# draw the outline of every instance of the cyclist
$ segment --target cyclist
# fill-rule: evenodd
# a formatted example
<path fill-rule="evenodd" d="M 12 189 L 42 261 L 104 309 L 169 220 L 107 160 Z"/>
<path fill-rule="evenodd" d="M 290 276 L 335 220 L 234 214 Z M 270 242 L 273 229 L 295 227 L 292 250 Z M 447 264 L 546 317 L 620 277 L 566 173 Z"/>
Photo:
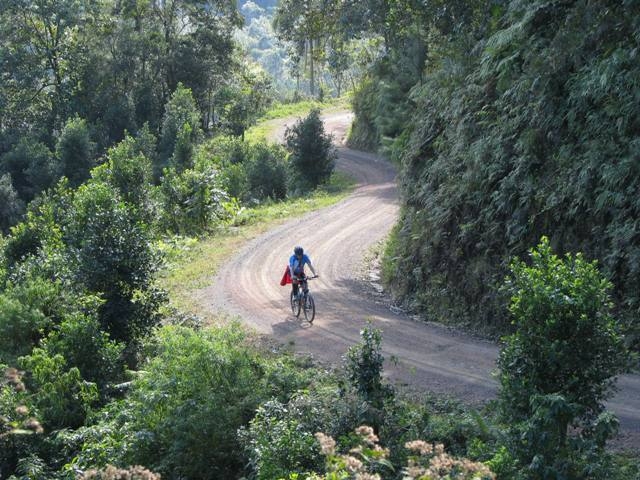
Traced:
<path fill-rule="evenodd" d="M 294 253 L 289 260 L 289 269 L 292 281 L 293 294 L 297 297 L 299 289 L 299 284 L 305 279 L 304 266 L 308 265 L 314 276 L 318 276 L 312 264 L 308 255 L 304 254 L 304 249 L 300 246 L 296 246 L 294 249 Z"/>

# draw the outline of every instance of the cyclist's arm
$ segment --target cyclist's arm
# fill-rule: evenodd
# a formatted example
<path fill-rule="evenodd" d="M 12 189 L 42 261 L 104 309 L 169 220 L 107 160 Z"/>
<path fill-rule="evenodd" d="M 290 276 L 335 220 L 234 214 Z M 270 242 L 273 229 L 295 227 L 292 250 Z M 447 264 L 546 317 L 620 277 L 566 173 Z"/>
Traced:
<path fill-rule="evenodd" d="M 314 276 L 318 275 L 317 274 L 311 262 L 309 261 L 307 264 L 309 267 Z"/>

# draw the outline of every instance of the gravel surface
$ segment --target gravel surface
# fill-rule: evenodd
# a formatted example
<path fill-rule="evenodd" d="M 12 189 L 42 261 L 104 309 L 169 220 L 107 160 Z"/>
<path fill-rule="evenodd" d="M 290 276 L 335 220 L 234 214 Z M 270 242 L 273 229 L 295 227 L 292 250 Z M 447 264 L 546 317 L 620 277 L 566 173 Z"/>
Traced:
<path fill-rule="evenodd" d="M 391 305 L 372 286 L 371 279 L 362 274 L 364 256 L 373 245 L 384 239 L 397 219 L 399 207 L 394 168 L 387 162 L 373 155 L 340 147 L 337 168 L 355 177 L 359 184 L 351 196 L 335 205 L 290 221 L 251 241 L 221 269 L 212 285 L 197 294 L 200 303 L 213 312 L 237 315 L 248 325 L 282 343 L 292 345 L 296 351 L 310 354 L 319 361 L 337 364 L 350 346 L 358 343 L 360 330 L 369 322 L 383 332 L 383 351 L 386 358 L 385 373 L 390 380 L 413 390 L 426 390 L 455 396 L 468 404 L 479 404 L 495 397 L 498 384 L 492 376 L 499 349 L 495 343 L 468 336 L 436 324 L 416 321 Z M 289 306 L 290 286 L 282 287 L 278 284 L 294 245 L 303 245 L 321 277 L 309 283 L 318 309 L 313 325 L 292 316 Z M 617 448 L 640 450 L 640 375 L 625 375 L 617 382 L 622 389 L 608 405 L 621 419 L 621 433 L 614 443 Z M 346 113 L 325 116 L 325 128 L 333 133 L 340 145 L 352 116 Z M 284 126 L 276 134 L 282 139 Z"/>

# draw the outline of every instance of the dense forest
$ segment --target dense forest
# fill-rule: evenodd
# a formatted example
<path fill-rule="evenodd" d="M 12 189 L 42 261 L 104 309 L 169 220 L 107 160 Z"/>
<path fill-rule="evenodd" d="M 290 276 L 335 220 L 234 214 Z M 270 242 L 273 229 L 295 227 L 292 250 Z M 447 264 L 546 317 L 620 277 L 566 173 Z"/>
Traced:
<path fill-rule="evenodd" d="M 0 479 L 317 479 L 637 479 L 638 460 L 606 449 L 619 423 L 605 408 L 614 376 L 629 370 L 636 359 L 627 346 L 638 346 L 640 239 L 638 235 L 638 61 L 640 6 L 636 1 L 374 0 L 189 1 L 185 0 L 11 0 L 0 3 L 0 410 Z M 328 183 L 336 155 L 316 109 L 287 129 L 284 146 L 243 141 L 246 129 L 278 98 L 339 96 L 349 89 L 356 117 L 350 136 L 352 146 L 382 152 L 399 164 L 403 213 L 386 246 L 383 273 L 396 298 L 433 319 L 505 334 L 498 364 L 499 393 L 495 403 L 476 409 L 431 394 L 408 395 L 385 382 L 382 332 L 369 325 L 345 355 L 343 364 L 331 369 L 257 339 L 236 322 L 204 326 L 202 318 L 177 310 L 157 283 L 165 261 L 162 247 L 189 237 L 214 237 L 236 221 L 241 210 L 260 203 L 273 204 Z"/>

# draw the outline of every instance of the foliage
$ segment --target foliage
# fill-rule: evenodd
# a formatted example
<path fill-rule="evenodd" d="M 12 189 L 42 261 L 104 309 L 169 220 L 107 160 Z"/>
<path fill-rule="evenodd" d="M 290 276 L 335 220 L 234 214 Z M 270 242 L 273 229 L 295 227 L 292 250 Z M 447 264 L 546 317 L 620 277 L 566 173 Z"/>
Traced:
<path fill-rule="evenodd" d="M 7 472 L 13 472 L 22 461 L 21 457 L 27 457 L 33 441 L 33 434 L 43 434 L 44 430 L 37 417 L 37 412 L 31 402 L 22 378 L 25 373 L 13 368 L 9 368 L 0 364 L 3 374 L 0 384 L 0 472 L 3 476 Z"/>
<path fill-rule="evenodd" d="M 301 473 L 320 468 L 322 464 L 316 450 L 316 443 L 312 433 L 314 425 L 321 424 L 320 415 L 315 415 L 306 407 L 313 404 L 301 394 L 286 404 L 273 399 L 261 405 L 251 421 L 249 429 L 240 431 L 240 438 L 244 445 L 250 460 L 251 469 L 257 479 L 262 480 L 268 480 L 276 478 L 284 478 L 287 474 L 295 472 Z"/>
<path fill-rule="evenodd" d="M 503 296 L 496 291 L 513 256 L 520 256 L 544 234 L 559 252 L 578 251 L 599 260 L 603 273 L 614 283 L 613 298 L 624 319 L 633 327 L 638 312 L 638 236 L 634 233 L 638 211 L 637 127 L 636 97 L 639 93 L 636 56 L 638 7 L 635 3 L 619 3 L 606 8 L 587 2 L 534 2 L 512 1 L 502 7 L 487 1 L 475 3 L 477 12 L 434 46 L 426 60 L 423 83 L 417 82 L 408 95 L 416 120 L 397 137 L 402 165 L 403 210 L 394 251 L 390 253 L 398 270 L 389 284 L 396 295 L 432 319 L 470 323 L 479 329 L 505 331 L 508 327 Z M 367 103 L 374 106 L 381 96 L 374 94 Z M 636 344 L 637 333 L 628 340 Z"/>
<path fill-rule="evenodd" d="M 271 80 L 261 69 L 249 62 L 240 62 L 236 67 L 240 72 L 238 81 L 221 90 L 217 97 L 221 105 L 219 109 L 220 116 L 219 121 L 224 131 L 231 135 L 245 139 L 245 131 L 253 124 L 269 105 L 272 99 Z"/>
<path fill-rule="evenodd" d="M 297 374 L 285 382 L 277 381 L 275 373 L 290 367 L 270 363 L 258 357 L 244 341 L 244 334 L 239 327 L 233 325 L 226 328 L 195 330 L 184 327 L 166 327 L 160 330 L 154 343 L 150 346 L 153 350 L 140 378 L 135 380 L 129 395 L 120 409 L 119 420 L 131 434 L 122 437 L 119 427 L 102 429 L 103 434 L 92 436 L 89 428 L 84 432 L 85 440 L 79 468 L 87 468 L 103 461 L 130 464 L 143 464 L 162 474 L 183 475 L 192 478 L 225 478 L 233 476 L 242 469 L 244 462 L 236 434 L 237 428 L 248 424 L 259 404 L 272 396 L 287 395 L 300 386 Z M 99 445 L 103 445 L 111 451 L 106 457 Z M 110 439 L 119 438 L 114 445 Z M 92 429 L 101 429 L 99 424 Z"/>
<path fill-rule="evenodd" d="M 287 175 L 285 159 L 286 154 L 283 148 L 277 145 L 267 145 L 258 143 L 254 145 L 247 163 L 245 166 L 247 174 L 247 198 L 261 199 L 281 200 L 286 197 L 287 189 Z"/>
<path fill-rule="evenodd" d="M 66 303 L 62 298 L 61 285 L 37 278 L 17 285 L 10 284 L 0 295 L 0 310 L 2 314 L 0 318 L 0 356 L 4 362 L 15 365 L 18 357 L 28 354 L 51 329 L 56 323 L 53 317 L 61 313 L 62 308 Z"/>
<path fill-rule="evenodd" d="M 178 234 L 197 234 L 205 232 L 216 224 L 226 215 L 222 204 L 227 198 L 226 193 L 221 189 L 218 171 L 213 167 L 204 167 L 185 170 L 179 173 L 174 168 L 166 168 L 163 173 L 160 190 L 160 203 L 161 209 L 160 227 L 164 230 Z"/>
<path fill-rule="evenodd" d="M 7 173 L 0 176 L 0 233 L 8 231 L 11 226 L 17 223 L 24 211 L 24 202 L 19 198 L 16 190 L 13 185 L 11 175 Z"/>
<path fill-rule="evenodd" d="M 146 469 L 140 466 L 136 466 L 125 469 L 119 469 L 113 466 L 108 466 L 104 469 L 99 471 L 97 470 L 90 470 L 86 472 L 80 477 L 80 480 L 160 480 L 161 477 Z"/>
<path fill-rule="evenodd" d="M 617 419 L 604 411 L 603 401 L 611 396 L 615 377 L 630 366 L 630 357 L 619 334 L 619 327 L 611 316 L 610 284 L 598 271 L 596 262 L 589 263 L 579 254 L 562 259 L 553 254 L 547 238 L 543 237 L 540 244 L 530 252 L 531 266 L 519 260 L 513 262 L 505 287 L 511 296 L 510 312 L 517 331 L 508 337 L 499 358 L 501 388 L 499 396 L 505 417 L 523 441 L 517 448 L 520 459 L 535 473 L 534 478 L 547 478 L 553 473 L 579 479 L 584 468 L 596 469 L 595 459 L 601 454 L 606 441 L 617 429 Z M 578 434 L 571 434 L 569 430 L 577 430 Z"/>
<path fill-rule="evenodd" d="M 152 166 L 151 161 L 144 153 L 145 147 L 139 144 L 137 139 L 127 136 L 122 142 L 109 149 L 104 171 L 97 169 L 92 172 L 92 176 L 97 179 L 111 184 L 119 193 L 123 200 L 133 207 L 143 211 L 151 209 L 150 200 L 150 192 L 152 177 Z"/>
<path fill-rule="evenodd" d="M 577 417 L 587 422 L 594 419 L 603 409 L 602 402 L 610 396 L 614 377 L 629 367 L 629 358 L 617 325 L 610 313 L 611 306 L 609 292 L 611 285 L 600 273 L 595 262 L 588 263 L 580 253 L 574 256 L 569 254 L 563 259 L 553 254 L 547 238 L 543 237 L 540 244 L 530 251 L 531 266 L 517 259 L 511 264 L 511 275 L 506 279 L 505 287 L 511 296 L 510 311 L 517 331 L 505 339 L 506 344 L 500 355 L 499 364 L 501 371 L 501 399 L 510 417 L 516 420 L 530 417 L 530 399 L 535 395 L 559 394 L 565 396 L 568 404 L 575 404 L 578 409 Z M 565 430 L 570 421 L 559 428 Z"/>
<path fill-rule="evenodd" d="M 286 197 L 288 172 L 286 166 L 286 151 L 279 145 L 241 141 L 237 139 L 227 139 L 221 138 L 211 142 L 202 149 L 200 155 L 213 157 L 214 161 L 219 162 L 221 173 L 221 180 L 223 188 L 230 196 L 239 200 L 244 203 L 259 202 L 269 199 L 274 200 L 281 200 Z"/>
<path fill-rule="evenodd" d="M 64 357 L 67 365 L 77 367 L 83 379 L 96 384 L 101 394 L 106 397 L 110 383 L 114 381 L 121 380 L 124 376 L 124 368 L 122 354 L 125 345 L 111 340 L 106 332 L 101 330 L 96 311 L 90 311 L 90 313 L 85 312 L 68 314 L 43 342 L 44 349 L 51 355 L 59 354 Z"/>
<path fill-rule="evenodd" d="M 89 128 L 86 121 L 78 117 L 75 117 L 68 120 L 64 126 L 56 145 L 56 154 L 60 162 L 62 174 L 68 178 L 71 186 L 78 186 L 85 180 L 89 178 L 90 169 L 94 166 L 94 150 L 95 146 L 91 143 Z"/>
<path fill-rule="evenodd" d="M 88 410 L 98 399 L 98 393 L 95 385 L 84 381 L 77 367 L 67 368 L 65 358 L 58 354 L 52 354 L 40 348 L 35 348 L 30 355 L 21 358 L 21 363 L 24 368 L 30 371 L 31 377 L 27 385 L 29 389 L 33 390 L 33 401 L 41 415 L 44 426 L 48 429 L 56 429 L 66 427 L 76 428 L 84 423 Z"/>
<path fill-rule="evenodd" d="M 45 144 L 27 137 L 22 137 L 10 151 L 4 154 L 0 160 L 0 172 L 10 175 L 18 196 L 25 201 L 30 201 L 38 193 L 52 186 L 62 174 L 60 162 Z"/>
<path fill-rule="evenodd" d="M 152 137 L 161 137 L 160 159 L 156 158 L 154 145 L 143 152 L 154 165 L 157 179 L 172 157 L 176 167 L 189 162 L 189 151 L 201 128 L 213 133 L 220 128 L 219 114 L 240 104 L 253 108 L 257 96 L 267 98 L 269 93 L 260 82 L 245 81 L 250 77 L 265 79 L 263 73 L 254 67 L 249 73 L 244 53 L 235 47 L 233 35 L 242 22 L 236 3 L 225 0 L 205 1 L 130 2 L 77 0 L 41 1 L 31 2 L 19 0 L 3 3 L 0 13 L 0 28 L 4 33 L 0 54 L 6 74 L 0 87 L 0 174 L 11 173 L 19 201 L 28 202 L 53 183 L 63 173 L 75 187 L 88 178 L 89 170 L 108 149 L 122 140 L 128 132 L 144 132 L 146 147 Z M 191 105 L 197 113 L 197 119 L 180 118 L 171 102 L 172 94 L 182 89 L 190 91 Z M 236 95 L 225 101 L 222 92 L 243 85 Z M 2 217 L 11 221 L 5 228 L 16 223 L 17 217 Z M 188 135 L 183 128 L 186 121 L 192 130 Z M 180 133 L 179 150 L 175 152 L 175 143 Z M 168 121 L 167 115 L 180 122 Z"/>
<path fill-rule="evenodd" d="M 197 140 L 200 134 L 200 113 L 190 90 L 179 83 L 177 88 L 171 96 L 165 108 L 162 124 L 162 131 L 159 144 L 159 159 L 161 168 L 170 164 L 179 171 L 191 168 L 193 160 L 193 145 Z"/>
<path fill-rule="evenodd" d="M 312 474 L 307 478 L 319 480 L 358 479 L 363 480 L 382 480 L 380 472 L 393 471 L 395 466 L 386 460 L 390 452 L 380 446 L 378 437 L 372 428 L 367 426 L 360 426 L 354 430 L 357 437 L 357 446 L 350 449 L 348 453 L 337 453 L 336 444 L 334 439 L 322 433 L 316 433 L 316 438 L 320 446 L 321 452 L 326 456 L 327 471 L 325 475 Z M 407 465 L 402 469 L 403 478 L 409 480 L 450 480 L 455 479 L 466 480 L 482 480 L 495 479 L 495 476 L 486 465 L 466 459 L 457 459 L 447 454 L 442 444 L 434 445 L 421 440 L 416 440 L 405 443 L 405 448 L 414 453 L 408 457 Z M 289 476 L 290 480 L 297 478 L 296 476 Z"/>
<path fill-rule="evenodd" d="M 329 179 L 334 168 L 337 153 L 333 145 L 331 136 L 325 133 L 319 110 L 315 109 L 311 111 L 307 117 L 296 122 L 293 126 L 288 128 L 285 133 L 285 140 L 286 146 L 290 153 L 291 185 L 290 190 L 299 194 L 316 187 Z"/>
<path fill-rule="evenodd" d="M 147 334 L 158 321 L 156 311 L 163 297 L 153 288 L 153 278 L 158 265 L 156 256 L 150 244 L 149 227 L 142 223 L 135 210 L 122 201 L 115 189 L 108 184 L 94 182 L 83 186 L 75 193 L 65 231 L 64 239 L 76 278 L 88 291 L 101 294 L 105 301 L 100 308 L 100 320 L 105 330 L 117 341 L 134 342 Z"/>
<path fill-rule="evenodd" d="M 382 377 L 384 358 L 381 352 L 382 335 L 380 331 L 369 325 L 360 332 L 361 340 L 360 344 L 350 347 L 346 356 L 346 369 L 349 380 L 360 396 L 373 410 L 372 415 L 375 415 L 375 411 L 383 408 L 385 400 L 393 395 L 393 389 L 388 385 L 383 384 Z M 378 426 L 380 422 L 371 417 L 369 421 L 374 421 L 373 425 Z"/>

